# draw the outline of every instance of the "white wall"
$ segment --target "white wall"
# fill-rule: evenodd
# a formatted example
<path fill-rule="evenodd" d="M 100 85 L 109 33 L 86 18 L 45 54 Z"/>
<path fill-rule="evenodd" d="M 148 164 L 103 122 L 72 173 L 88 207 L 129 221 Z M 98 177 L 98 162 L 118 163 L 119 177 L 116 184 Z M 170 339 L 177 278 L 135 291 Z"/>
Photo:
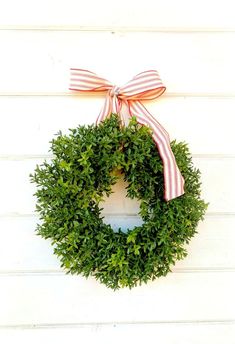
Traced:
<path fill-rule="evenodd" d="M 180 343 L 235 343 L 235 252 L 234 248 L 235 232 L 234 184 L 235 166 L 234 122 L 235 100 L 235 25 L 232 1 L 223 1 L 147 0 L 143 2 L 122 0 L 117 1 L 41 0 L 36 3 L 29 0 L 2 1 L 0 15 L 0 188 L 0 343 L 52 343 L 77 342 L 86 343 L 155 342 L 163 344 Z M 68 276 L 62 271 L 49 243 L 34 234 L 37 218 L 34 213 L 33 187 L 29 182 L 28 174 L 48 155 L 49 141 L 55 132 L 82 124 L 95 122 L 104 98 L 73 96 L 68 90 L 68 67 L 87 68 L 121 85 L 137 73 L 150 68 L 158 69 L 167 87 L 167 92 L 159 99 L 146 105 L 170 133 L 172 138 L 188 141 L 196 165 L 202 172 L 203 196 L 210 204 L 205 220 L 199 227 L 199 232 L 188 246 L 189 256 L 176 265 L 168 276 L 129 291 L 125 289 L 113 292 L 91 278 L 87 280 L 79 276 Z M 114 224 L 121 220 L 123 226 L 136 224 L 137 204 L 123 199 L 123 191 L 119 185 L 116 195 L 106 206 L 107 220 Z"/>

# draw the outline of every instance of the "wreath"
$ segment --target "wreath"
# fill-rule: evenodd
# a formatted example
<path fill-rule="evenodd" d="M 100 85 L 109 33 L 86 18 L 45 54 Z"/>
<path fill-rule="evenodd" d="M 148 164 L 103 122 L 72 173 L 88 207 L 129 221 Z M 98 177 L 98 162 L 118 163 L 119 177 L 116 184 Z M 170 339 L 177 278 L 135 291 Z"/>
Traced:
<path fill-rule="evenodd" d="M 162 161 L 148 127 L 140 125 L 133 116 L 127 127 L 122 127 L 118 115 L 113 114 L 98 125 L 82 126 L 70 130 L 69 134 L 64 135 L 60 132 L 51 142 L 52 160 L 37 166 L 30 180 L 36 184 L 37 210 L 40 215 L 40 222 L 37 226 L 37 233 L 47 239 L 51 239 L 54 248 L 54 252 L 60 259 L 61 265 L 67 272 L 87 276 L 93 276 L 108 287 L 115 289 L 128 286 L 129 288 L 167 274 L 176 261 L 184 258 L 187 254 L 185 246 L 195 234 L 199 220 L 203 218 L 207 206 L 200 196 L 200 171 L 194 168 L 188 147 L 185 143 L 174 141 L 170 143 L 178 166 L 185 180 L 185 193 L 167 203 L 164 199 L 164 189 L 163 166 Z M 112 187 L 120 177 L 121 173 L 127 183 L 127 197 L 140 200 L 140 210 L 139 214 L 142 218 L 143 224 L 125 232 L 120 229 L 114 232 L 110 224 L 104 223 L 101 213 L 100 203 L 105 195 L 109 196 L 112 191 Z"/>

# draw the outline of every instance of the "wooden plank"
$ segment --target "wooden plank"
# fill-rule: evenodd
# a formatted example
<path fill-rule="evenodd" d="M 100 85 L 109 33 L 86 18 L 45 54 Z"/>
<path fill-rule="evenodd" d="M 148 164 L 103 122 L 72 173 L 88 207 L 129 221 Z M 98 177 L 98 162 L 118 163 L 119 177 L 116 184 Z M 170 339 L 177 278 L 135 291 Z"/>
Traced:
<path fill-rule="evenodd" d="M 68 68 L 73 67 L 89 69 L 109 79 L 114 83 L 122 85 L 138 73 L 147 69 L 158 69 L 170 93 L 185 94 L 234 94 L 235 69 L 231 68 L 235 59 L 234 43 L 235 39 L 235 33 L 191 33 L 131 33 L 91 32 L 61 31 L 57 32 L 39 31 L 17 31 L 0 31 L 1 56 L 0 73 L 0 94 L 6 94 L 44 92 L 67 92 L 69 79 Z M 94 58 L 98 51 L 100 58 Z"/>
<path fill-rule="evenodd" d="M 214 273 L 199 273 L 195 274 L 187 273 L 170 274 L 166 277 L 133 289 L 122 289 L 115 292 L 100 284 L 92 278 L 87 279 L 77 276 L 59 275 L 0 276 L 1 289 L 0 300 L 1 307 L 0 320 L 1 326 L 12 325 L 37 324 L 45 323 L 49 324 L 80 323 L 94 323 L 98 321 L 102 323 L 125 322 L 155 322 L 160 321 L 164 322 L 189 321 L 213 321 L 235 319 L 235 300 L 233 296 L 235 285 L 235 272 Z"/>
<path fill-rule="evenodd" d="M 32 213 L 35 208 L 35 200 L 33 196 L 36 188 L 29 182 L 29 174 L 34 171 L 36 164 L 41 164 L 43 159 L 30 159 L 28 160 L 4 160 L 0 161 L 1 178 L 0 183 L 1 196 L 0 201 L 0 214 L 13 213 L 25 214 Z M 195 166 L 201 170 L 202 176 L 202 196 L 206 201 L 210 203 L 208 210 L 210 212 L 234 212 L 234 202 L 235 186 L 233 180 L 235 173 L 235 158 L 222 159 L 218 158 L 214 159 L 206 158 L 194 158 Z M 130 212 L 134 214 L 138 211 L 138 205 L 135 200 L 128 199 L 124 199 L 124 185 L 120 182 L 114 188 L 116 193 L 112 202 L 106 203 L 110 210 L 115 206 L 117 213 L 129 214 Z"/>
<path fill-rule="evenodd" d="M 206 201 L 210 203 L 208 209 L 209 212 L 234 212 L 234 205 L 235 183 L 234 185 L 233 180 L 235 173 L 235 159 L 203 159 L 197 158 L 194 159 L 195 165 L 201 172 L 202 192 L 202 196 Z"/>
<path fill-rule="evenodd" d="M 9 271 L 40 271 L 44 270 L 46 271 L 55 270 L 59 271 L 60 267 L 59 260 L 53 254 L 53 249 L 49 241 L 44 240 L 35 234 L 37 219 L 33 217 L 17 217 L 13 218 L 0 218 L 0 231 L 2 238 L 0 242 L 0 272 Z"/>
<path fill-rule="evenodd" d="M 158 0 L 146 0 L 144 4 L 133 0 L 121 0 L 112 3 L 107 0 L 101 0 L 98 2 L 90 0 L 84 2 L 73 0 L 61 1 L 51 0 L 49 1 L 43 0 L 38 3 L 34 4 L 29 0 L 21 0 L 20 3 L 13 0 L 9 0 L 4 6 L 0 14 L 0 20 L 1 26 L 14 26 L 19 25 L 24 27 L 47 26 L 47 27 L 56 26 L 75 26 L 80 29 L 88 27 L 96 29 L 108 27 L 117 28 L 124 26 L 126 29 L 133 28 L 140 30 L 143 28 L 158 29 L 192 29 L 196 28 L 203 29 L 219 28 L 226 29 L 234 29 L 233 2 L 229 0 L 225 0 L 222 7 L 220 2 L 213 2 L 213 12 L 211 9 L 211 2 L 200 0 L 192 4 L 185 0 L 180 0 L 176 2 L 173 0 L 167 0 L 163 2 Z"/>
<path fill-rule="evenodd" d="M 35 272 L 51 272 L 55 271 L 62 272 L 59 261 L 53 254 L 53 249 L 48 239 L 47 241 L 36 235 L 35 231 L 37 219 L 33 217 L 17 217 L 13 218 L 0 218 L 0 273 Z M 193 238 L 188 246 L 186 246 L 188 252 L 188 256 L 185 260 L 180 261 L 172 268 L 174 272 L 188 270 L 192 271 L 220 269 L 221 270 L 235 269 L 234 240 L 235 242 L 235 217 L 231 216 L 207 216 L 205 221 L 200 223 L 198 229 L 198 234 Z M 134 216 L 116 215 L 105 215 L 105 221 L 111 224 L 114 229 L 120 226 L 124 231 L 126 227 L 131 228 L 140 223 L 140 219 Z"/>
<path fill-rule="evenodd" d="M 68 128 L 73 128 L 80 124 L 91 124 L 95 121 L 103 103 L 105 97 L 47 97 L 34 96 L 30 97 L 0 97 L 0 112 L 4 117 L 4 121 L 0 127 L 0 156 L 28 154 L 48 154 L 49 142 L 60 129 L 66 134 Z M 189 143 L 190 151 L 195 154 L 235 154 L 235 143 L 233 139 L 235 104 L 235 98 L 207 98 L 177 97 L 169 98 L 164 96 L 153 102 L 146 102 L 147 108 L 168 131 L 172 139 L 175 139 Z M 211 126 L 214 128 L 210 132 L 210 139 L 208 139 L 208 130 Z M 223 139 L 217 140 L 224 132 Z"/>
<path fill-rule="evenodd" d="M 179 344 L 177 343 L 203 344 L 207 343 L 220 344 L 224 342 L 228 344 L 232 344 L 235 336 L 235 329 L 234 324 L 225 323 L 220 324 L 216 323 L 196 324 L 185 323 L 173 324 L 141 324 L 111 324 L 103 325 L 99 324 L 89 325 L 79 325 L 75 327 L 63 328 L 58 327 L 52 328 L 48 328 L 15 330 L 0 330 L 0 338 L 4 344 L 11 344 L 14 342 L 21 342 L 27 344 L 36 344 L 56 342 L 58 344 L 65 343 L 70 338 L 78 338 L 85 343 L 109 344 L 111 340 L 113 344 L 118 344 L 121 342 L 125 343 L 127 338 L 131 338 L 132 342 L 141 344 L 147 338 L 161 338 L 161 344 Z"/>

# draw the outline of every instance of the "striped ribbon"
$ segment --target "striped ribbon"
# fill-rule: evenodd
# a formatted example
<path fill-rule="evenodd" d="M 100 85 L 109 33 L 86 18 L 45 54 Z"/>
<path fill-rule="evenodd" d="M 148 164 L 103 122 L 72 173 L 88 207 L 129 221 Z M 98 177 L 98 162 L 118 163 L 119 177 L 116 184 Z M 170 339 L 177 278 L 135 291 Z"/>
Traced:
<path fill-rule="evenodd" d="M 156 70 L 148 70 L 137 75 L 125 85 L 121 87 L 117 87 L 107 80 L 98 76 L 94 73 L 86 70 L 71 68 L 71 81 L 69 89 L 82 92 L 103 92 L 108 91 L 105 100 L 104 105 L 97 119 L 96 123 L 98 124 L 112 113 L 118 113 L 121 117 L 121 107 L 124 102 L 128 107 L 130 116 L 135 116 L 138 123 L 149 126 L 152 131 L 152 136 L 163 162 L 164 170 L 164 197 L 166 201 L 171 200 L 184 194 L 184 180 L 180 172 L 170 146 L 170 140 L 169 135 L 159 122 L 151 115 L 140 101 L 145 100 L 151 100 L 157 98 L 164 92 L 166 88 L 163 84 Z"/>

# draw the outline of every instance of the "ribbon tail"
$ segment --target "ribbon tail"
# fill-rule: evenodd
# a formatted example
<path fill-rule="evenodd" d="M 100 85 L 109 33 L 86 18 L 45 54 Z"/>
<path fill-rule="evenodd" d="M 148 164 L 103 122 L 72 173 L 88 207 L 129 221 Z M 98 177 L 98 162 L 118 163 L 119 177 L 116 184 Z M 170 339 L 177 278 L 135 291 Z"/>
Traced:
<path fill-rule="evenodd" d="M 151 128 L 153 133 L 152 134 L 153 139 L 156 144 L 159 153 L 163 162 L 164 178 L 164 197 L 167 202 L 184 194 L 184 179 L 181 174 L 178 167 L 173 153 L 171 149 L 169 135 L 159 122 L 151 115 L 141 102 L 137 101 L 129 101 L 129 111 L 131 116 L 135 116 L 139 124 L 145 125 Z"/>
<path fill-rule="evenodd" d="M 115 94 L 112 98 L 111 96 L 111 113 L 116 114 L 118 114 L 121 121 L 121 125 L 124 126 L 125 123 L 123 115 L 121 111 L 122 105 L 122 100 L 118 99 L 118 98 Z"/>
<path fill-rule="evenodd" d="M 96 123 L 97 125 L 101 122 L 105 120 L 110 114 L 112 111 L 112 107 L 111 100 L 108 94 L 105 99 L 104 104 L 100 112 L 98 117 L 97 118 Z"/>

